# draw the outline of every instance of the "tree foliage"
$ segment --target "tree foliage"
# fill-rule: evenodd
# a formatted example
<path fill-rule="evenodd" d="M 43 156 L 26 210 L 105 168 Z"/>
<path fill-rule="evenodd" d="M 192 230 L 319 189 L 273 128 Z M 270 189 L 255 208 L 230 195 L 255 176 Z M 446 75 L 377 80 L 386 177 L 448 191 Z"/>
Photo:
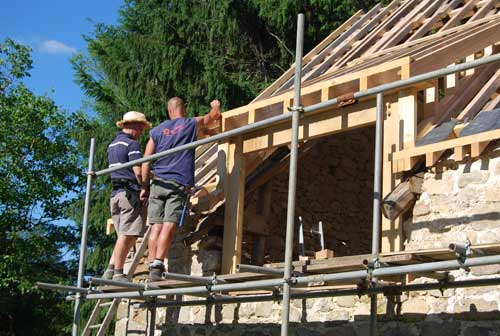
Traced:
<path fill-rule="evenodd" d="M 297 13 L 304 12 L 306 16 L 305 49 L 306 53 L 359 9 L 367 9 L 377 2 L 372 0 L 219 0 L 215 1 L 157 0 L 126 0 L 119 12 L 117 25 L 96 24 L 94 32 L 85 37 L 88 45 L 88 54 L 75 56 L 73 63 L 77 81 L 93 102 L 93 107 L 97 114 L 91 130 L 82 137 L 82 151 L 87 151 L 90 135 L 97 137 L 97 168 L 106 167 L 106 147 L 115 134 L 114 124 L 125 111 L 134 110 L 144 112 L 155 125 L 166 118 L 166 101 L 173 96 L 182 96 L 187 102 L 188 114 L 192 116 L 206 113 L 210 99 L 219 98 L 226 109 L 246 104 L 287 69 L 293 61 Z M 111 240 L 103 236 L 103 225 L 109 216 L 107 212 L 109 189 L 105 179 L 99 179 L 96 186 L 101 193 L 94 193 L 93 211 L 91 215 L 90 265 L 96 273 L 105 263 L 111 252 Z"/>
<path fill-rule="evenodd" d="M 69 223 L 62 225 L 58 221 L 67 217 L 69 206 L 72 202 L 71 193 L 79 192 L 77 181 L 79 158 L 76 151 L 76 143 L 72 140 L 76 116 L 71 117 L 59 109 L 49 97 L 35 95 L 21 81 L 27 77 L 32 66 L 29 48 L 7 39 L 0 44 L 0 230 L 0 308 L 0 334 L 33 335 L 50 335 L 59 334 L 71 323 L 69 306 L 57 294 L 37 290 L 34 286 L 35 281 L 65 282 L 71 280 L 71 265 L 63 259 L 63 253 L 71 251 L 75 241 L 75 228 Z"/>

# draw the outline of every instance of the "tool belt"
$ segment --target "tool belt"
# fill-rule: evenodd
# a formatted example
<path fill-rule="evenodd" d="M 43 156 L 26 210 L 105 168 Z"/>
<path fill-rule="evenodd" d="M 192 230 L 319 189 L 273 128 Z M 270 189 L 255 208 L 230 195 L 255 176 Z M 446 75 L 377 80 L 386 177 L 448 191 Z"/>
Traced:
<path fill-rule="evenodd" d="M 139 200 L 140 185 L 130 180 L 124 179 L 111 179 L 113 191 L 123 189 L 125 190 L 125 195 L 128 200 L 134 209 L 138 209 L 141 205 L 140 198 Z"/>
<path fill-rule="evenodd" d="M 139 184 L 127 179 L 111 179 L 112 185 L 112 189 L 115 190 L 124 189 L 130 191 L 134 191 L 136 192 L 140 191 L 140 186 Z"/>

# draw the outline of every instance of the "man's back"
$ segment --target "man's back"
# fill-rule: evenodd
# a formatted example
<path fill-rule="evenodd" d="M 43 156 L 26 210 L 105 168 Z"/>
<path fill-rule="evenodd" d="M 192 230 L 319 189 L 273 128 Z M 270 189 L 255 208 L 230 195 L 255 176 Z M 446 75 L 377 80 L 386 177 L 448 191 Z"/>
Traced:
<path fill-rule="evenodd" d="M 167 120 L 151 130 L 150 135 L 154 143 L 156 153 L 160 152 L 180 146 L 196 140 L 196 120 L 193 118 L 177 118 L 172 120 Z M 153 166 L 153 170 L 155 177 L 167 180 L 173 180 L 185 186 L 194 186 L 194 159 L 195 151 L 192 149 L 183 151 L 158 159 Z"/>

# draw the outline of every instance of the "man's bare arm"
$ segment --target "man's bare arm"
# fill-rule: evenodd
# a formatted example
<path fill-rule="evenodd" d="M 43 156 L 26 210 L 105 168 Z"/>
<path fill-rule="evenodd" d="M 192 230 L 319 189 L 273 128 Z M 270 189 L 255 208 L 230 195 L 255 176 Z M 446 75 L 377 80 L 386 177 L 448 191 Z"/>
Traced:
<path fill-rule="evenodd" d="M 141 184 L 142 186 L 142 175 L 141 166 L 139 165 L 132 167 L 134 174 L 140 186 Z"/>
<path fill-rule="evenodd" d="M 211 108 L 210 112 L 207 114 L 203 116 L 196 117 L 196 120 L 199 126 L 207 126 L 212 122 L 221 118 L 221 109 L 220 107 L 221 105 L 219 100 L 213 100 L 210 104 Z"/>
<path fill-rule="evenodd" d="M 143 163 L 142 164 L 141 168 L 142 182 L 142 186 L 140 196 L 141 200 L 146 200 L 149 194 L 150 171 L 150 162 L 148 161 Z M 147 157 L 153 154 L 155 150 L 155 145 L 152 139 L 150 138 L 146 146 L 144 154 L 144 157 Z"/>

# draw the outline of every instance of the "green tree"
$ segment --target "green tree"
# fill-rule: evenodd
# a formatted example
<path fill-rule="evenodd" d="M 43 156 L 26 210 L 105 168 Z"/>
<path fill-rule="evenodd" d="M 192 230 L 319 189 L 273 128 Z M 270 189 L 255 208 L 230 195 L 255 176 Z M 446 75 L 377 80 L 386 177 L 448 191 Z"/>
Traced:
<path fill-rule="evenodd" d="M 215 1 L 159 0 L 155 1 L 137 0 L 126 0 L 119 12 L 117 25 L 96 24 L 94 32 L 86 36 L 89 54 L 76 56 L 72 61 L 77 81 L 91 100 L 98 117 L 91 121 L 93 127 L 80 138 L 81 151 L 87 152 L 89 137 L 97 137 L 97 168 L 106 167 L 106 146 L 113 139 L 116 129 L 113 124 L 128 110 L 137 110 L 145 113 L 155 125 L 166 117 L 165 104 L 171 96 L 182 96 L 187 102 L 189 116 L 198 115 L 207 112 L 210 99 L 219 98 L 226 109 L 241 106 L 252 100 L 257 94 L 285 71 L 293 61 L 297 12 L 305 12 L 306 18 L 305 52 L 312 48 L 359 9 L 371 7 L 377 1 L 369 0 L 219 0 Z M 96 180 L 96 188 L 101 193 L 93 193 L 89 247 L 91 251 L 89 258 L 90 271 L 100 272 L 111 252 L 112 239 L 103 235 L 103 227 L 108 214 L 109 183 L 103 178 Z"/>
<path fill-rule="evenodd" d="M 74 269 L 71 264 L 71 252 L 74 248 L 76 232 L 71 222 L 61 222 L 65 217 L 75 194 L 79 192 L 77 179 L 80 161 L 73 138 L 79 116 L 69 116 L 58 108 L 48 96 L 37 96 L 22 83 L 23 78 L 27 77 L 32 66 L 29 48 L 7 39 L 0 44 L 0 305 L 0 335 L 50 335 L 61 334 L 71 323 L 71 306 L 63 300 L 64 294 L 37 290 L 34 286 L 35 281 L 68 282 L 74 278 Z"/>

